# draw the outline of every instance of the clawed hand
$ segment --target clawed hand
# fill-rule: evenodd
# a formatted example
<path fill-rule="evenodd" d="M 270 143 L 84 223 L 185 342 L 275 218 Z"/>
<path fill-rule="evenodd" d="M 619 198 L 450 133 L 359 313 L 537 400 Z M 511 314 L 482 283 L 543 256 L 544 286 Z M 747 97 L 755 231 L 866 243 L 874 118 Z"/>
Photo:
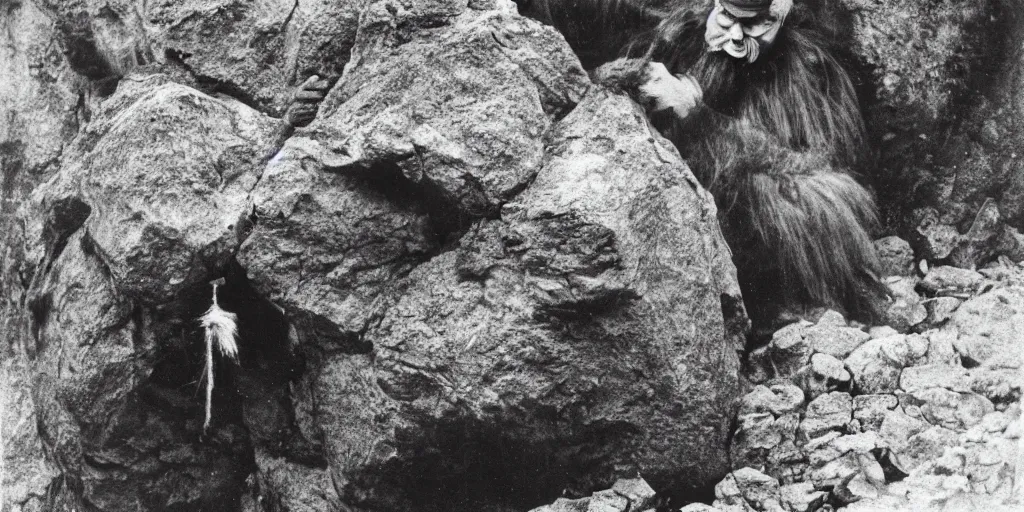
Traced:
<path fill-rule="evenodd" d="M 702 101 L 703 93 L 695 78 L 688 74 L 684 75 L 673 76 L 661 62 L 651 62 L 647 67 L 648 77 L 646 82 L 639 87 L 642 103 L 648 106 L 648 110 L 655 112 L 671 109 L 678 118 L 686 118 L 694 108 Z"/>
<path fill-rule="evenodd" d="M 312 75 L 299 86 L 293 96 L 292 102 L 288 107 L 284 116 L 285 121 L 294 126 L 304 126 L 309 124 L 316 116 L 320 103 L 324 98 L 330 85 L 329 79 L 321 79 L 316 75 Z"/>

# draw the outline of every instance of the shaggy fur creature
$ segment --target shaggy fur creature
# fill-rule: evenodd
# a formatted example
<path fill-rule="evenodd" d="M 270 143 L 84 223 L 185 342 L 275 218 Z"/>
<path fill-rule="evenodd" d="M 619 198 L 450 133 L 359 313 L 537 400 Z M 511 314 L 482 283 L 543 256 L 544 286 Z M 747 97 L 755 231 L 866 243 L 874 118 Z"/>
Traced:
<path fill-rule="evenodd" d="M 758 326 L 771 323 L 781 310 L 820 305 L 839 309 L 854 317 L 867 320 L 876 316 L 885 292 L 877 277 L 878 260 L 868 231 L 876 221 L 873 196 L 850 175 L 863 154 L 863 124 L 851 79 L 830 50 L 828 39 L 817 27 L 807 11 L 797 5 L 787 17 L 775 40 L 752 62 L 709 50 L 703 34 L 711 3 L 690 1 L 673 2 L 668 9 L 636 0 L 596 0 L 577 2 L 544 2 L 533 9 L 550 14 L 546 20 L 564 32 L 568 40 L 592 66 L 613 54 L 636 58 L 638 63 L 662 62 L 672 74 L 693 76 L 703 89 L 703 103 L 682 120 L 669 111 L 652 114 L 651 122 L 677 146 L 699 179 L 715 196 L 723 230 L 731 247 L 750 316 Z M 598 79 L 626 89 L 644 81 L 642 66 L 619 60 L 596 71 Z M 589 32 L 579 29 L 574 19 L 590 19 Z M 604 35 L 605 31 L 632 30 L 628 41 L 620 34 Z"/>

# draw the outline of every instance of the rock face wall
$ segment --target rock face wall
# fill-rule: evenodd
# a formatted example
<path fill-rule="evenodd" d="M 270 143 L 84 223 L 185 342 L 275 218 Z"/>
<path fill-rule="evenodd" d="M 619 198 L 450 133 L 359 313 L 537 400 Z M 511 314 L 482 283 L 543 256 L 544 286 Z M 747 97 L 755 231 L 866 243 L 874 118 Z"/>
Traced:
<path fill-rule="evenodd" d="M 910 241 L 921 257 L 970 268 L 983 264 L 995 254 L 1005 254 L 1017 261 L 1024 259 L 1022 200 L 1024 173 L 1020 159 L 1024 134 L 1020 125 L 1022 59 L 1020 42 L 1024 28 L 1017 4 L 1001 0 L 977 1 L 950 0 L 918 2 L 840 0 L 842 10 L 850 17 L 851 51 L 865 72 L 864 93 L 868 126 L 879 158 L 877 168 L 868 171 L 880 182 L 879 191 L 890 228 Z"/>
<path fill-rule="evenodd" d="M 642 110 L 629 100 L 594 87 L 558 34 L 518 15 L 509 2 L 5 2 L 0 147 L 3 156 L 2 329 L 2 510 L 267 510 L 526 509 L 561 496 L 582 496 L 640 472 L 660 491 L 680 494 L 710 486 L 729 470 L 728 440 L 746 320 L 732 264 L 717 225 L 715 207 L 671 146 L 647 126 Z M 240 363 L 217 361 L 211 430 L 203 432 L 203 343 L 196 319 L 210 303 L 210 279 L 225 277 L 219 303 L 240 316 Z M 277 118 L 295 85 L 314 73 L 338 80 L 312 126 L 296 131 Z"/>
<path fill-rule="evenodd" d="M 840 479 L 877 473 L 862 442 L 890 413 L 937 404 L 958 410 L 955 383 L 908 389 L 910 377 L 950 363 L 955 343 L 938 335 L 913 362 L 906 354 L 921 337 L 874 336 L 832 318 L 777 334 L 768 350 L 779 351 L 788 387 L 741 389 L 739 362 L 747 321 L 713 204 L 674 149 L 648 127 L 642 110 L 626 98 L 595 87 L 558 33 L 519 16 L 506 0 L 268 0 L 262 1 L 0 0 L 0 334 L 0 511 L 124 510 L 293 511 L 350 510 L 522 510 L 566 496 L 559 506 L 654 506 L 654 495 L 692 497 L 744 463 L 761 464 L 770 475 L 746 471 L 723 480 L 723 502 L 750 483 L 793 485 L 789 509 L 806 510 Z M 1023 260 L 1020 157 L 1020 18 L 1010 2 L 819 0 L 813 7 L 849 38 L 878 165 L 872 172 L 893 230 L 906 234 L 914 249 L 880 240 L 892 274 L 899 330 L 956 325 L 955 352 L 965 366 L 991 367 L 1014 339 L 991 333 L 973 312 L 1021 302 L 992 293 L 967 302 L 945 293 L 974 274 L 945 265 L 913 278 L 916 258 L 970 268 L 999 253 Z M 203 341 L 196 320 L 210 304 L 210 280 L 224 277 L 219 303 L 239 315 L 241 352 L 238 364 L 217 361 L 211 430 L 203 432 Z M 312 125 L 297 131 L 279 119 L 295 86 L 316 73 L 334 84 Z M 918 441 L 934 448 L 945 441 L 924 432 L 969 431 L 977 425 L 946 424 L 937 412 Z M 822 434 L 851 445 L 841 453 L 791 443 Z M 1019 395 L 1019 384 L 973 393 L 1002 407 Z M 921 452 L 907 449 L 892 463 L 910 472 Z M 786 456 L 813 454 L 823 466 L 792 465 Z M 737 437 L 729 430 L 737 405 L 747 406 Z M 748 377 L 770 385 L 765 369 Z M 994 414 L 986 405 L 970 421 Z M 796 473 L 819 476 L 797 483 Z"/>

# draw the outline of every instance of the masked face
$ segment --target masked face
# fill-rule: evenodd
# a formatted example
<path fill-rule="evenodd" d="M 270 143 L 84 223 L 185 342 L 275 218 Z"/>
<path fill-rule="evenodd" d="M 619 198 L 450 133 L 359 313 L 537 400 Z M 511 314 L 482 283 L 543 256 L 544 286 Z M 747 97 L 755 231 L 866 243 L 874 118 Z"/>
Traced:
<path fill-rule="evenodd" d="M 739 17 L 717 2 L 708 17 L 705 37 L 710 51 L 724 51 L 732 57 L 753 62 L 757 59 L 762 49 L 768 48 L 774 41 L 782 25 L 782 19 L 776 15 L 771 13 L 748 17 Z"/>

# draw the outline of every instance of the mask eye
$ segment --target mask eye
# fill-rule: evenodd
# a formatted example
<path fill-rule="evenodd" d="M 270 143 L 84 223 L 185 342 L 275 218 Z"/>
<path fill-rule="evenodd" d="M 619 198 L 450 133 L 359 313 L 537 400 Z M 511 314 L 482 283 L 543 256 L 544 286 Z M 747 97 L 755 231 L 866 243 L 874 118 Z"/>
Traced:
<path fill-rule="evenodd" d="M 747 36 L 755 38 L 765 34 L 773 27 L 775 22 L 773 20 L 765 19 L 749 25 L 745 24 L 743 26 L 743 33 Z"/>

